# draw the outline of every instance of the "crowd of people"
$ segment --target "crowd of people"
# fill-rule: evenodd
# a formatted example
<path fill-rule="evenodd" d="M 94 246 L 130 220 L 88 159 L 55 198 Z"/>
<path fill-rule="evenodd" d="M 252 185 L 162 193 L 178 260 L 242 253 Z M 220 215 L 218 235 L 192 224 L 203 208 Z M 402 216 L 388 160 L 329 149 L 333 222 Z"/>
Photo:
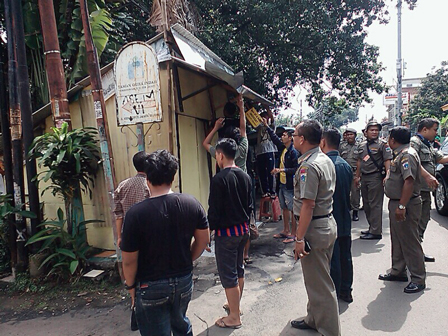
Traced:
<path fill-rule="evenodd" d="M 421 121 L 414 137 L 407 127 L 394 127 L 386 140 L 380 139 L 381 124 L 372 119 L 363 131 L 366 140 L 357 141 L 357 130 L 347 127 L 342 137 L 337 129 L 324 130 L 317 120 L 305 120 L 294 128 L 285 128 L 280 138 L 275 132 L 268 112 L 258 131 L 259 149 L 255 151 L 263 197 L 278 197 L 282 210 L 283 230 L 273 237 L 284 239 L 283 243 L 294 243 L 294 259 L 300 260 L 308 299 L 307 314 L 304 319 L 291 321 L 291 326 L 300 329 L 313 329 L 324 335 L 341 335 L 338 299 L 352 303 L 353 269 L 351 250 L 351 223 L 358 220 L 362 202 L 369 226 L 359 238 L 366 240 L 382 239 L 382 217 L 384 194 L 389 198 L 389 218 L 392 247 L 392 267 L 388 273 L 379 275 L 379 280 L 408 282 L 403 292 L 413 294 L 425 289 L 425 261 L 435 261 L 423 253 L 421 244 L 428 221 L 431 204 L 430 193 L 437 183 L 434 177 L 436 163 L 448 163 L 448 156 L 444 156 L 432 145 L 440 123 L 430 117 Z M 125 286 L 129 291 L 141 335 L 193 335 L 191 324 L 186 314 L 193 289 L 193 262 L 208 248 L 213 231 L 217 269 L 227 299 L 223 307 L 227 315 L 216 320 L 215 325 L 221 328 L 242 328 L 240 301 L 243 295 L 245 262 L 249 261 L 249 222 L 255 211 L 254 177 L 247 173 L 246 163 L 249 150 L 243 101 L 240 95 L 234 104 L 225 105 L 225 114 L 240 116 L 224 128 L 227 118 L 218 119 L 203 143 L 204 147 L 216 159 L 217 173 L 211 180 L 208 213 L 194 197 L 172 191 L 171 186 L 178 168 L 178 159 L 164 149 L 148 154 L 139 151 L 133 159 L 138 175 L 122 182 L 115 193 L 118 240 L 122 253 Z M 219 138 L 216 145 L 211 145 L 216 132 Z"/>

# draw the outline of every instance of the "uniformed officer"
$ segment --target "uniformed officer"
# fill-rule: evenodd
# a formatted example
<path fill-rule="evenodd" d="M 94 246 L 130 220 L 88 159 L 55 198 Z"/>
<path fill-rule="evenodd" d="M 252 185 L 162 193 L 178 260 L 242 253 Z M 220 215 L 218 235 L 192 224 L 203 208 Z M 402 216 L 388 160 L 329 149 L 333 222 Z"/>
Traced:
<path fill-rule="evenodd" d="M 433 176 L 435 175 L 435 168 L 438 163 L 448 163 L 448 156 L 444 156 L 442 152 L 434 148 L 430 143 L 434 141 L 439 125 L 439 120 L 432 118 L 425 118 L 420 121 L 417 130 L 417 134 L 411 138 L 411 145 L 418 153 L 423 169 Z M 431 201 L 431 188 L 424 182 L 422 185 L 421 195 L 422 201 L 422 213 L 419 221 L 419 225 L 418 229 L 421 242 L 430 219 Z M 431 256 L 425 255 L 425 261 L 429 262 L 433 262 L 436 260 Z"/>
<path fill-rule="evenodd" d="M 304 281 L 308 297 L 307 314 L 304 320 L 291 321 L 292 327 L 300 329 L 315 329 L 321 334 L 329 336 L 341 335 L 336 289 L 330 276 L 330 263 L 337 234 L 336 222 L 332 216 L 332 198 L 335 188 L 336 175 L 334 165 L 330 159 L 320 150 L 319 145 L 322 135 L 322 128 L 318 121 L 312 120 L 306 120 L 298 125 L 293 135 L 294 146 L 300 153 L 304 153 L 299 159 L 299 167 L 294 179 L 294 214 L 297 220 L 298 226 L 296 233 L 295 254 L 295 259 L 301 259 Z M 305 243 L 309 243 L 311 250 L 307 251 Z"/>
<path fill-rule="evenodd" d="M 369 225 L 369 230 L 362 231 L 361 239 L 382 239 L 382 214 L 384 194 L 383 185 L 383 180 L 388 169 L 392 158 L 392 152 L 387 143 L 383 140 L 379 139 L 379 133 L 382 127 L 376 120 L 371 120 L 366 124 L 365 134 L 367 139 L 359 144 L 358 149 L 358 158 L 355 182 L 358 186 L 361 180 L 361 190 L 365 212 Z"/>
<path fill-rule="evenodd" d="M 379 280 L 408 282 L 406 268 L 410 271 L 411 281 L 404 289 L 404 293 L 416 293 L 424 290 L 426 276 L 423 251 L 419 240 L 418 225 L 421 212 L 421 199 L 420 195 L 421 183 L 421 173 L 420 160 L 416 151 L 409 145 L 411 136 L 409 131 L 406 127 L 398 126 L 391 130 L 388 143 L 393 151 L 393 160 L 386 178 L 384 187 L 386 195 L 390 198 L 388 207 L 389 213 L 392 248 L 392 268 L 390 273 L 380 275 Z"/>
<path fill-rule="evenodd" d="M 357 167 L 358 155 L 357 151 L 359 144 L 356 140 L 357 131 L 353 128 L 347 128 L 343 134 L 345 141 L 341 142 L 339 149 L 340 156 L 352 167 L 354 175 Z M 358 213 L 360 206 L 360 188 L 358 188 L 358 184 L 353 180 L 351 189 L 350 196 L 351 209 L 353 210 L 352 217 L 352 221 L 359 221 Z"/>

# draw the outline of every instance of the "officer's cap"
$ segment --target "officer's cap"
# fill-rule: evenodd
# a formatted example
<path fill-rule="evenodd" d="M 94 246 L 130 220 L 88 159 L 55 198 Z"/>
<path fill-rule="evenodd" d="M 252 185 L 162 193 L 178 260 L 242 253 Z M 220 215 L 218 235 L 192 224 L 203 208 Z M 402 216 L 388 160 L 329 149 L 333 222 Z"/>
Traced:
<path fill-rule="evenodd" d="M 345 133 L 350 132 L 355 134 L 356 135 L 357 134 L 357 130 L 353 128 L 348 128 L 343 132 Z"/>
<path fill-rule="evenodd" d="M 382 125 L 379 123 L 374 119 L 370 121 L 367 124 L 365 129 L 368 130 L 369 127 L 372 126 L 378 126 L 380 132 L 382 128 Z"/>

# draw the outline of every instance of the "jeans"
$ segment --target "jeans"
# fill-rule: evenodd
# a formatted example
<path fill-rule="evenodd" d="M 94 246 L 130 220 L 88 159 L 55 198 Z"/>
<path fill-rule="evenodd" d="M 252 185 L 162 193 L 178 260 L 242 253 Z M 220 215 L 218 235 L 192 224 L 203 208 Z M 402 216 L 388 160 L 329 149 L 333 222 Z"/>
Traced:
<path fill-rule="evenodd" d="M 335 243 L 331 263 L 331 269 L 330 273 L 332 278 L 338 295 L 341 293 L 344 294 L 350 294 L 352 290 L 353 278 L 353 267 L 351 251 L 351 237 L 349 236 L 343 237 L 338 237 Z"/>
<path fill-rule="evenodd" d="M 264 153 L 257 156 L 257 162 L 258 174 L 261 185 L 262 191 L 263 194 L 268 193 L 274 194 L 273 182 L 274 184 L 274 178 L 271 172 L 275 168 L 275 163 L 274 152 Z"/>
<path fill-rule="evenodd" d="M 175 336 L 193 336 L 192 327 L 190 321 L 186 315 L 187 308 L 192 296 L 193 288 L 192 274 L 191 273 L 186 276 L 155 281 L 147 281 L 141 282 L 137 289 L 136 296 L 136 316 L 141 336 L 171 336 L 171 332 Z"/>

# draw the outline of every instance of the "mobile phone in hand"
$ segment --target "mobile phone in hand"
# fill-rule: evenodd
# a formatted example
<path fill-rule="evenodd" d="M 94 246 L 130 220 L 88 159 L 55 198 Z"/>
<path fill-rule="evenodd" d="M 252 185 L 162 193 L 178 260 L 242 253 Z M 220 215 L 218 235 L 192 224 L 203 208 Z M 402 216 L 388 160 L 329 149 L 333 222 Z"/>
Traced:
<path fill-rule="evenodd" d="M 308 241 L 309 240 L 304 239 L 305 248 L 304 246 L 305 252 L 309 253 L 311 251 L 311 247 Z"/>

